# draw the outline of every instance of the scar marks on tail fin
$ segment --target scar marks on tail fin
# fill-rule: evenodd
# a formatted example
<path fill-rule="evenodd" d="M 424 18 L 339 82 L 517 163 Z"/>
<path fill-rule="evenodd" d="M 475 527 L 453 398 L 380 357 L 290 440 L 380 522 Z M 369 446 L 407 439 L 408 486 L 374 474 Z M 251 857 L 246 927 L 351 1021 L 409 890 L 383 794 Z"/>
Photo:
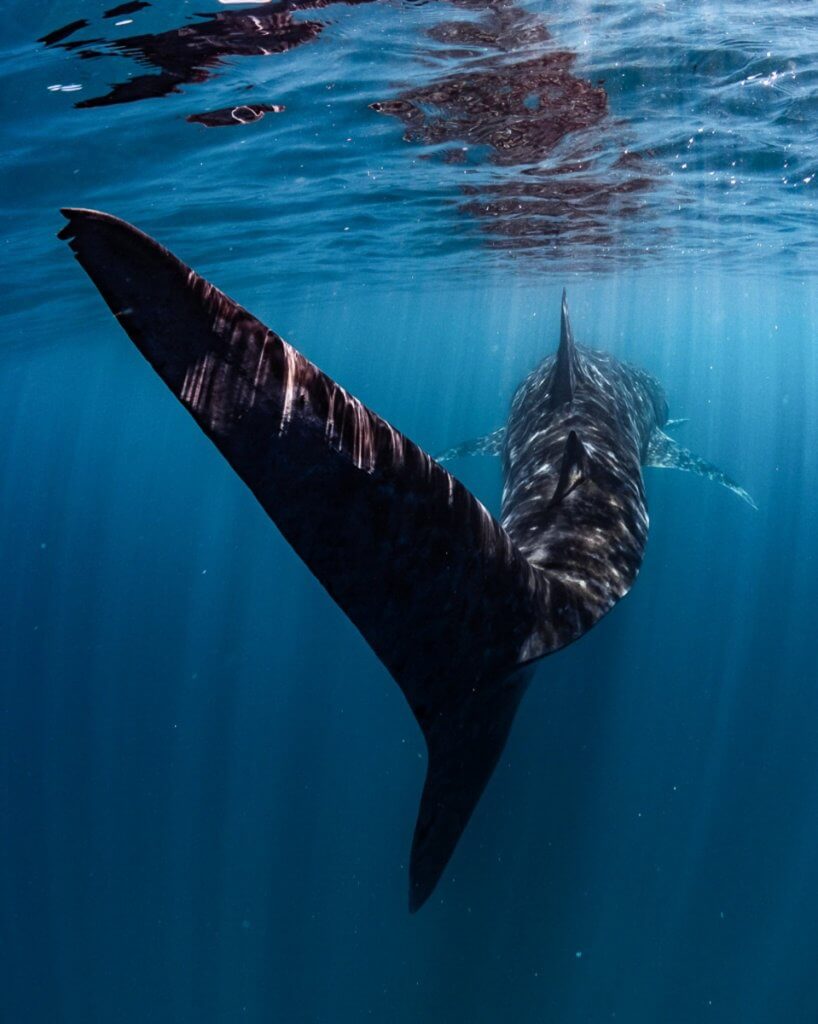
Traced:
<path fill-rule="evenodd" d="M 67 223 L 60 233 L 132 341 L 246 484 L 290 544 L 367 641 L 399 685 L 425 737 L 429 751 L 429 765 L 411 863 L 411 906 L 416 910 L 433 890 L 499 757 L 523 688 L 517 678 L 517 664 L 540 623 L 553 621 L 550 587 L 476 498 L 424 452 L 249 313 L 136 228 L 98 210 L 63 210 Z"/>
<path fill-rule="evenodd" d="M 465 456 L 480 455 L 499 456 L 502 452 L 506 431 L 504 426 L 487 435 L 465 441 L 435 456 L 437 462 L 442 463 Z"/>
<path fill-rule="evenodd" d="M 662 431 L 656 427 L 651 435 L 644 465 L 656 468 L 671 468 L 691 472 L 717 482 L 737 495 L 755 509 L 759 508 L 753 499 L 744 488 L 714 465 L 677 444 L 677 442 Z M 680 421 L 673 421 L 674 425 Z"/>

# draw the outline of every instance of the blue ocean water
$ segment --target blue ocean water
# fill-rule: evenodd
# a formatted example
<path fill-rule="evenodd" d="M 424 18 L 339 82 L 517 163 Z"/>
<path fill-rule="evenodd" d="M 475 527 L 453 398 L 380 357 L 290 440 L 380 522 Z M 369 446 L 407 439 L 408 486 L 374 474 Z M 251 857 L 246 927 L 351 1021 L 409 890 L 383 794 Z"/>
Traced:
<path fill-rule="evenodd" d="M 9 0 L 0 70 L 3 282 L 0 391 L 0 1020 L 4 1022 L 422 1022 L 814 1024 L 818 1016 L 818 692 L 815 685 L 818 403 L 816 224 L 818 24 L 812 4 L 491 2 L 338 4 L 283 12 L 266 55 L 235 52 L 268 8 L 167 1 L 109 18 L 87 0 L 27 4 Z M 434 897 L 416 916 L 406 913 L 407 859 L 425 765 L 424 742 L 399 690 L 349 622 L 290 550 L 251 496 L 130 344 L 57 235 L 64 205 L 101 208 L 137 223 L 250 310 L 430 452 L 500 427 L 516 384 L 557 343 L 560 290 L 567 288 L 577 338 L 643 366 L 664 381 L 683 441 L 740 480 L 760 505 L 756 512 L 716 485 L 689 475 L 647 469 L 652 538 L 634 591 L 586 638 L 540 664 L 501 762 Z M 496 460 L 475 458 L 452 469 L 496 513 L 502 480 Z M 210 128 L 185 118 L 249 103 L 285 106 L 252 123 Z M 206 46 L 194 26 L 236 14 L 229 52 L 210 30 L 206 59 L 180 60 L 185 46 Z M 161 76 L 124 101 L 77 106 L 145 76 Z M 36 40 L 80 18 L 90 24 L 48 45 Z"/>

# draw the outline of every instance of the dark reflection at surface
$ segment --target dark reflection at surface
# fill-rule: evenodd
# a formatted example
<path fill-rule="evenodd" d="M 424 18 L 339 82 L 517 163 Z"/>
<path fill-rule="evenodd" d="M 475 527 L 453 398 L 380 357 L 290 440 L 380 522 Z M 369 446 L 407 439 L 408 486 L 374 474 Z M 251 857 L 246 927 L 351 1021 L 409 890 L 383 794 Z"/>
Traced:
<path fill-rule="evenodd" d="M 56 29 L 40 38 L 36 41 L 43 43 L 47 46 L 52 46 L 62 41 L 75 32 L 83 28 L 88 27 L 89 23 L 86 19 L 79 19 L 57 29 Z"/>
<path fill-rule="evenodd" d="M 294 12 L 325 7 L 331 0 L 290 0 L 260 9 L 219 12 L 211 16 L 195 15 L 206 20 L 158 33 L 147 33 L 114 40 L 95 39 L 61 43 L 67 32 L 62 30 L 58 40 L 53 33 L 41 41 L 71 50 L 92 44 L 104 44 L 106 50 L 81 50 L 78 56 L 88 60 L 106 54 L 117 54 L 134 59 L 139 64 L 159 72 L 135 76 L 113 85 L 107 94 L 81 101 L 75 105 L 79 108 L 106 106 L 165 96 L 179 91 L 182 85 L 206 82 L 228 58 L 247 56 L 266 56 L 285 52 L 316 39 L 325 27 L 321 21 L 294 20 Z M 127 4 L 113 10 L 118 13 L 132 12 L 150 4 Z M 372 0 L 344 0 L 348 4 L 366 3 Z"/>
<path fill-rule="evenodd" d="M 139 76 L 113 86 L 109 93 L 80 102 L 76 105 L 82 109 L 162 96 L 178 91 L 183 84 L 201 83 L 209 79 L 226 58 L 245 56 L 263 56 L 283 52 L 316 39 L 324 26 L 315 21 L 293 21 L 293 8 L 277 5 L 274 10 L 262 13 L 222 12 L 203 22 L 156 34 L 137 35 L 107 44 L 113 49 L 136 60 L 141 65 L 159 69 L 159 73 Z"/>
<path fill-rule="evenodd" d="M 201 124 L 207 127 L 227 127 L 248 124 L 262 119 L 266 113 L 277 113 L 284 112 L 284 105 L 266 104 L 246 104 L 190 115 L 185 119 L 189 122 Z"/>
<path fill-rule="evenodd" d="M 132 2 L 126 2 L 107 11 L 103 14 L 104 18 L 108 19 L 135 13 L 152 5 L 146 0 L 132 0 Z"/>
<path fill-rule="evenodd" d="M 560 52 L 503 66 L 493 65 L 440 79 L 427 86 L 404 93 L 394 100 L 373 104 L 373 110 L 399 117 L 406 126 L 405 141 L 428 144 L 459 142 L 457 149 L 444 149 L 442 156 L 449 162 L 465 162 L 470 147 L 490 146 L 489 161 L 506 166 L 537 162 L 568 134 L 597 125 L 607 114 L 607 97 L 604 90 L 570 73 L 573 55 Z"/>
<path fill-rule="evenodd" d="M 645 159 L 620 147 L 612 159 L 610 134 L 613 130 L 605 88 L 576 75 L 573 69 L 577 55 L 565 50 L 548 49 L 550 36 L 544 22 L 506 0 L 455 0 L 455 6 L 468 10 L 470 18 L 437 25 L 426 34 L 441 47 L 425 52 L 430 62 L 458 58 L 470 61 L 464 71 L 446 71 L 422 86 L 406 89 L 395 98 L 372 104 L 377 112 L 398 117 L 405 126 L 404 140 L 434 148 L 429 154 L 452 164 L 463 164 L 477 181 L 461 186 L 461 211 L 478 219 L 492 247 L 548 249 L 565 243 L 604 246 L 615 243 L 612 222 L 644 211 L 644 194 L 654 186 Z M 476 22 L 471 16 L 474 11 L 483 12 Z"/>
<path fill-rule="evenodd" d="M 558 180 L 552 187 L 547 181 L 502 183 L 480 187 L 463 187 L 463 195 L 475 197 L 462 203 L 461 210 L 480 219 L 491 247 L 541 248 L 545 242 L 566 241 L 573 245 L 584 244 L 596 247 L 616 245 L 619 240 L 615 217 L 634 217 L 643 211 L 643 193 L 654 185 L 650 177 L 634 177 L 606 181 L 596 177 Z"/>
<path fill-rule="evenodd" d="M 423 156 L 460 169 L 458 209 L 479 225 L 490 248 L 539 250 L 551 256 L 580 245 L 610 251 L 618 244 L 622 256 L 622 220 L 647 213 L 648 193 L 655 187 L 655 174 L 647 158 L 627 150 L 624 124 L 612 119 L 603 81 L 594 82 L 577 73 L 577 54 L 555 44 L 544 20 L 510 0 L 442 0 L 455 15 L 426 30 L 426 43 L 418 53 L 417 69 L 422 80 L 370 105 L 376 112 L 400 119 L 405 142 L 425 148 Z M 73 51 L 83 60 L 115 55 L 133 59 L 145 71 L 115 82 L 106 93 L 79 101 L 77 108 L 102 107 L 166 96 L 211 79 L 232 58 L 281 54 L 318 39 L 327 24 L 300 14 L 330 6 L 336 0 L 291 0 L 270 5 L 217 12 L 163 32 L 136 34 L 114 40 L 66 38 L 88 23 L 76 22 L 44 38 L 49 44 Z M 188 115 L 187 121 L 209 127 L 243 126 L 284 108 L 269 103 L 240 103 Z M 108 14 L 131 13 L 149 4 L 139 0 L 113 8 Z M 375 0 L 343 0 L 348 5 L 366 4 Z"/>
<path fill-rule="evenodd" d="M 178 75 L 167 72 L 156 74 L 136 76 L 130 79 L 113 85 L 109 93 L 104 96 L 78 102 L 74 105 L 79 109 L 120 104 L 160 97 L 179 92 L 181 82 L 204 82 L 209 76 L 204 72 L 191 73 L 186 79 L 180 79 Z M 85 54 L 86 59 L 103 56 L 100 52 Z"/>

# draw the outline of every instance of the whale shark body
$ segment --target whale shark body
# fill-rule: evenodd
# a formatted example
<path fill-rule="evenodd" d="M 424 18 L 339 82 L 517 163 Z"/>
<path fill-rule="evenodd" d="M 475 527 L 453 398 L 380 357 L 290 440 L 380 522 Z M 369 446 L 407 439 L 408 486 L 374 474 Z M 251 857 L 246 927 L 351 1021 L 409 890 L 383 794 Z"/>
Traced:
<path fill-rule="evenodd" d="M 641 564 L 649 530 L 642 466 L 678 467 L 715 479 L 751 502 L 747 493 L 719 470 L 676 444 L 668 434 L 668 405 L 661 385 L 650 374 L 574 342 L 564 295 L 559 347 L 518 387 L 505 428 L 433 458 L 350 394 L 267 327 L 148 236 L 113 216 L 94 211 L 66 209 L 67 225 L 60 232 L 130 338 L 244 481 L 284 536 L 361 633 L 400 687 L 425 737 L 429 761 L 410 855 L 410 910 L 417 910 L 431 895 L 498 761 L 536 661 L 581 637 L 630 590 Z M 474 451 L 502 455 L 505 485 L 499 522 L 440 462 Z"/>

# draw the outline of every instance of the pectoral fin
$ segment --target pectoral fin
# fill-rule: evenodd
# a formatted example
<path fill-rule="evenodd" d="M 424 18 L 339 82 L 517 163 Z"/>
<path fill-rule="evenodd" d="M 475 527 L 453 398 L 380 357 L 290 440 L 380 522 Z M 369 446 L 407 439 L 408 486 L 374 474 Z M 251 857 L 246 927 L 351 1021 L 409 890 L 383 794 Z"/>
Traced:
<path fill-rule="evenodd" d="M 436 462 L 442 463 L 465 456 L 474 455 L 482 455 L 497 456 L 501 454 L 506 432 L 505 427 L 501 427 L 489 434 L 463 442 L 451 448 L 436 456 Z"/>
<path fill-rule="evenodd" d="M 757 509 L 757 505 L 747 491 L 713 464 L 701 458 L 682 446 L 662 431 L 656 428 L 651 436 L 645 460 L 645 466 L 657 468 L 671 468 L 691 472 L 717 482 L 732 491 L 749 504 L 752 508 Z"/>

